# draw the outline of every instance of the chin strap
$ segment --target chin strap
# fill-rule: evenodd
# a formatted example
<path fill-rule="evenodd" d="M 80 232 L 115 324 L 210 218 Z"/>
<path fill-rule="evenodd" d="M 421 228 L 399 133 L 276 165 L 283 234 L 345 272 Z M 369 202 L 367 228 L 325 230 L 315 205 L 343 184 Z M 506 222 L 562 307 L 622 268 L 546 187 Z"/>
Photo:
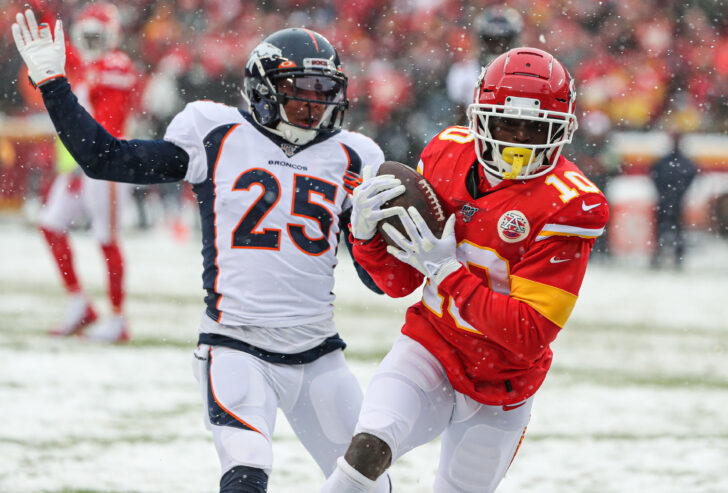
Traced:
<path fill-rule="evenodd" d="M 272 132 L 277 133 L 287 141 L 295 145 L 303 145 L 313 140 L 317 135 L 317 130 L 308 130 L 299 128 L 283 122 L 280 122 Z"/>

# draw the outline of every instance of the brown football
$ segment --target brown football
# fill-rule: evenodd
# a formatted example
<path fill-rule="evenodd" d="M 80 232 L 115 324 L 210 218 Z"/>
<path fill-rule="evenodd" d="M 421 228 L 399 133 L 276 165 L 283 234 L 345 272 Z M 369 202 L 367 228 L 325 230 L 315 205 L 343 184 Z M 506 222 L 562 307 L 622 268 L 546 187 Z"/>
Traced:
<path fill-rule="evenodd" d="M 430 229 L 437 237 L 441 236 L 447 217 L 441 201 L 431 184 L 419 173 L 414 169 L 402 163 L 391 161 L 386 161 L 379 168 L 377 175 L 392 175 L 400 180 L 405 187 L 404 193 L 386 202 L 381 208 L 383 209 L 396 206 L 400 206 L 406 209 L 413 205 L 420 213 Z M 391 224 L 406 237 L 408 237 L 398 216 L 392 216 L 379 222 L 377 228 L 388 244 L 394 244 L 387 234 L 382 230 L 382 226 L 385 222 Z"/>

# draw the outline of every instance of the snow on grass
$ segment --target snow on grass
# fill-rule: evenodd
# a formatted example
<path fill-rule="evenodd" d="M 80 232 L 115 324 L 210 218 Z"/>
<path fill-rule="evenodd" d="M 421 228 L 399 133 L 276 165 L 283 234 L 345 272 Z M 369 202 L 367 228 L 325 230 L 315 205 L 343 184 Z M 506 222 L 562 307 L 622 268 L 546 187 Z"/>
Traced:
<path fill-rule="evenodd" d="M 59 340 L 46 337 L 46 330 L 64 314 L 65 296 L 45 245 L 37 231 L 13 220 L 0 220 L 0 359 L 0 492 L 215 492 L 220 472 L 212 441 L 202 424 L 202 405 L 189 363 L 202 310 L 200 239 L 177 244 L 162 231 L 127 234 L 122 245 L 127 257 L 128 316 L 134 341 L 125 346 L 104 346 L 73 339 Z M 684 272 L 648 270 L 638 262 L 590 265 L 574 315 L 554 345 L 554 366 L 534 404 L 532 419 L 524 444 L 498 492 L 659 493 L 714 493 L 728 491 L 728 364 L 728 243 L 712 242 L 695 246 Z M 400 329 L 405 309 L 417 296 L 395 301 L 362 289 L 348 260 L 342 258 L 337 274 L 337 324 L 349 345 L 346 356 L 364 386 Z M 317 492 L 324 479 L 280 414 L 274 441 L 275 465 L 269 489 L 272 493 Z M 396 493 L 430 492 L 440 450 L 437 440 L 404 456 L 391 470 Z M 87 233 L 78 231 L 72 238 L 80 277 L 102 313 L 108 312 L 103 264 L 99 250 Z"/>

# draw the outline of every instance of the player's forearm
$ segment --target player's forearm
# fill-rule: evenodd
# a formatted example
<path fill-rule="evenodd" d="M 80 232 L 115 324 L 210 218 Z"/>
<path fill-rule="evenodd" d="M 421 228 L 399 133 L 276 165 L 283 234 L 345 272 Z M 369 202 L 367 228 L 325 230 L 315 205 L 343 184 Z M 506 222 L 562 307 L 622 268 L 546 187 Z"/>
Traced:
<path fill-rule="evenodd" d="M 143 184 L 170 182 L 181 180 L 186 174 L 189 158 L 186 152 L 172 143 L 161 140 L 123 140 L 117 139 L 107 132 L 79 103 L 65 78 L 59 78 L 42 86 L 41 90 L 46 107 L 62 142 L 87 175 L 93 178 L 114 181 Z"/>
<path fill-rule="evenodd" d="M 406 296 L 422 285 L 424 277 L 421 273 L 412 267 L 398 260 L 386 251 L 386 246 L 380 236 L 378 236 L 369 242 L 355 241 L 354 246 L 354 258 L 371 276 L 381 290 L 390 297 L 401 297 Z"/>

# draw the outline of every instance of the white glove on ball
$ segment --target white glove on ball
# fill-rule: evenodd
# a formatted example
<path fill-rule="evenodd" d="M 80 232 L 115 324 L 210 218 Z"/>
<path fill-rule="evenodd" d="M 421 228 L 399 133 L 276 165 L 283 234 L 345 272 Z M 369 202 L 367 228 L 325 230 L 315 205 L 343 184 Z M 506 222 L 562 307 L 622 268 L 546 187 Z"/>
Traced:
<path fill-rule="evenodd" d="M 351 220 L 352 233 L 354 238 L 365 241 L 375 236 L 377 223 L 383 219 L 404 212 L 404 208 L 398 207 L 380 209 L 384 203 L 404 193 L 405 189 L 401 182 L 392 175 L 382 175 L 372 177 L 372 168 L 368 166 L 363 170 L 362 183 L 353 190 L 352 201 L 353 206 Z"/>
<path fill-rule="evenodd" d="M 462 264 L 456 260 L 456 240 L 454 229 L 456 218 L 454 214 L 449 217 L 445 225 L 441 238 L 437 238 L 432 232 L 416 208 L 410 207 L 407 212 L 399 215 L 408 237 L 408 239 L 395 228 L 388 223 L 383 226 L 384 230 L 396 244 L 399 248 L 390 245 L 386 248 L 391 255 L 415 268 L 431 280 L 434 284 L 438 284 L 446 277 L 460 268 Z"/>

